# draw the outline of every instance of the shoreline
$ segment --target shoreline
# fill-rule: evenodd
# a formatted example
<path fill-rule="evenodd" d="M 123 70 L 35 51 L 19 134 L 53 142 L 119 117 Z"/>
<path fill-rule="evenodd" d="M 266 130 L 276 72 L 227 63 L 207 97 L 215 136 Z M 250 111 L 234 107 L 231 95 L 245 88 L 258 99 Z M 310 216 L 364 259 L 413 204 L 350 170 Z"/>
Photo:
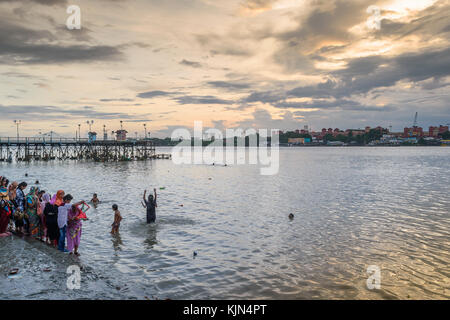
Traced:
<path fill-rule="evenodd" d="M 102 299 L 102 297 L 113 300 L 133 299 L 140 300 L 145 298 L 132 295 L 130 296 L 125 292 L 121 292 L 122 288 L 126 288 L 126 284 L 109 278 L 102 272 L 98 272 L 91 267 L 81 258 L 62 253 L 39 241 L 14 234 L 9 237 L 1 238 L 0 242 L 2 246 L 0 269 L 3 275 L 0 279 L 0 285 L 3 289 L 0 295 L 1 300 L 40 300 L 42 295 L 51 300 L 71 299 Z M 74 290 L 68 289 L 67 285 L 71 275 L 68 271 L 70 266 L 78 266 L 82 272 L 80 289 Z M 14 257 L 6 258 L 9 251 L 15 252 Z M 18 269 L 17 274 L 9 274 L 13 269 Z"/>

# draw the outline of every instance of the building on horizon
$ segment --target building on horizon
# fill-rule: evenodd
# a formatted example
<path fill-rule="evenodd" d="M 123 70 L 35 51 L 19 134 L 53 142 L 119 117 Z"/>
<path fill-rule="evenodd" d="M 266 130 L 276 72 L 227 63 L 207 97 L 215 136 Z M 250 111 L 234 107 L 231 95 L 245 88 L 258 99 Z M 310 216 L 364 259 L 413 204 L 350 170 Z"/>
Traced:
<path fill-rule="evenodd" d="M 126 141 L 127 139 L 127 133 L 129 133 L 125 130 L 121 129 L 122 130 L 118 130 L 115 132 L 116 136 L 116 140 L 119 141 Z"/>
<path fill-rule="evenodd" d="M 445 126 L 441 125 L 438 127 L 430 126 L 429 129 L 428 136 L 431 137 L 437 137 L 441 134 L 445 133 L 445 132 L 449 131 L 449 126 Z"/>
<path fill-rule="evenodd" d="M 404 129 L 403 136 L 404 138 L 413 137 L 423 137 L 424 134 L 423 129 L 422 127 L 415 126 L 413 127 L 405 127 Z"/>
<path fill-rule="evenodd" d="M 288 143 L 296 145 L 295 144 L 299 145 L 300 144 L 304 145 L 312 142 L 310 138 L 288 138 Z"/>

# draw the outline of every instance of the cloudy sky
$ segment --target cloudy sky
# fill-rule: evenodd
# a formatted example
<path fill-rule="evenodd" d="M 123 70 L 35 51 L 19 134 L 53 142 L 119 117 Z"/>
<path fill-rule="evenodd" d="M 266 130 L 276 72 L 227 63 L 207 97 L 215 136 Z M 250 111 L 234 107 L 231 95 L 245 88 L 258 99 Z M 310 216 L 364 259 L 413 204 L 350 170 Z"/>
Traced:
<path fill-rule="evenodd" d="M 118 129 L 120 119 L 128 131 L 142 135 L 144 122 L 154 136 L 168 136 L 175 127 L 192 127 L 195 120 L 202 120 L 206 126 L 222 129 L 226 127 L 294 129 L 308 125 L 316 130 L 326 127 L 353 128 L 381 125 L 398 130 L 412 124 L 415 111 L 419 112 L 419 126 L 446 124 L 450 122 L 449 88 L 450 80 L 450 0 L 352 0 L 344 1 L 322 0 L 63 0 L 0 0 L 0 136 L 15 136 L 14 119 L 21 119 L 21 135 L 32 136 L 52 130 L 64 136 L 74 136 L 79 122 L 84 136 L 87 131 L 86 120 L 94 120 L 94 129 L 101 133 L 104 123 L 109 131 Z M 81 8 L 82 30 L 67 30 L 67 7 L 73 3 Z M 381 10 L 379 18 L 369 7 Z"/>

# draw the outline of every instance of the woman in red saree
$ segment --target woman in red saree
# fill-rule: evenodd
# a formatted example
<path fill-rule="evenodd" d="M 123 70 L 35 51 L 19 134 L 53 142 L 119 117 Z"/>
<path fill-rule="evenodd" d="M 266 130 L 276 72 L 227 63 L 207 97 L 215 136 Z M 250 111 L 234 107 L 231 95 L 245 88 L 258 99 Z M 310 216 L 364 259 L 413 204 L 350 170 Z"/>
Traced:
<path fill-rule="evenodd" d="M 12 204 L 9 200 L 8 191 L 5 187 L 0 187 L 0 237 L 4 237 L 12 235 L 11 234 L 11 233 L 7 231 L 7 230 L 12 212 L 13 208 L 12 209 Z"/>

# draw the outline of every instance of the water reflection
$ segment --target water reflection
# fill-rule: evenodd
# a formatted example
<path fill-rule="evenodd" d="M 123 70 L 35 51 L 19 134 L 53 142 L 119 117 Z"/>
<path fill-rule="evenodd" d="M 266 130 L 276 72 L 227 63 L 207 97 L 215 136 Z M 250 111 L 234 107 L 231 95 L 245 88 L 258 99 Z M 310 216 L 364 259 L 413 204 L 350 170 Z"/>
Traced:
<path fill-rule="evenodd" d="M 152 223 L 154 224 L 149 224 L 148 227 L 145 240 L 143 242 L 145 246 L 145 248 L 150 250 L 153 249 L 154 246 L 158 244 L 157 237 L 157 229 L 158 231 L 157 223 Z"/>
<path fill-rule="evenodd" d="M 122 239 L 119 232 L 115 234 L 111 234 L 111 240 L 113 245 L 114 251 L 122 251 L 122 246 L 123 244 Z"/>
<path fill-rule="evenodd" d="M 406 299 L 450 298 L 447 284 L 450 246 L 448 239 L 450 196 L 447 190 L 450 183 L 449 148 L 356 148 L 289 148 L 280 150 L 280 173 L 274 176 L 261 176 L 256 166 L 232 166 L 175 165 L 170 161 L 128 162 L 122 163 L 60 162 L 17 164 L 0 163 L 0 174 L 7 173 L 8 178 L 23 180 L 25 172 L 29 173 L 28 182 L 39 180 L 42 188 L 52 193 L 60 189 L 72 194 L 76 200 L 89 200 L 95 192 L 101 201 L 98 207 L 88 211 L 89 220 L 84 223 L 80 249 L 83 264 L 90 267 L 90 272 L 83 273 L 86 284 L 81 292 L 54 289 L 54 282 L 64 288 L 67 277 L 65 270 L 72 260 L 36 241 L 0 239 L 0 270 L 20 268 L 23 279 L 0 278 L 0 299 L 31 297 L 35 299 L 70 298 L 140 298 L 155 295 L 176 299 L 298 299 L 306 298 L 369 299 L 401 298 Z M 140 204 L 143 190 L 158 190 L 157 224 L 145 224 L 145 211 Z M 381 267 L 382 290 L 369 292 L 366 287 L 368 265 L 377 265 Z M 119 234 L 113 237 L 110 232 L 114 216 L 111 205 L 117 203 L 123 218 Z M 45 273 L 40 270 L 50 262 L 55 273 Z M 48 281 L 48 276 L 55 276 L 54 281 Z M 194 260 L 193 251 L 199 252 Z M 295 217 L 289 220 L 291 211 Z"/>

